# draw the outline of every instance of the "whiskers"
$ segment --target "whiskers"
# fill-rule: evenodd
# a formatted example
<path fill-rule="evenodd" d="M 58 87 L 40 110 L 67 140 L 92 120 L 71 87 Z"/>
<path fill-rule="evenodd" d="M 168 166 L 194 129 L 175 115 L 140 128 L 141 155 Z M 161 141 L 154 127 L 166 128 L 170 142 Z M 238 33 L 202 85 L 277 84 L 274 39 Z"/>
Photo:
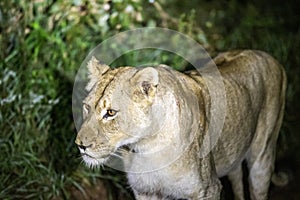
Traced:
<path fill-rule="evenodd" d="M 82 154 L 76 158 L 74 159 L 78 160 L 78 159 L 80 160 L 80 164 L 84 164 L 87 167 L 91 169 L 97 169 L 102 168 L 104 167 L 104 163 L 108 160 L 108 156 L 107 158 L 95 158 L 87 154 Z"/>
<path fill-rule="evenodd" d="M 81 164 L 85 164 L 85 163 L 81 155 L 77 155 L 75 159 L 77 162 L 79 159 L 80 163 Z"/>

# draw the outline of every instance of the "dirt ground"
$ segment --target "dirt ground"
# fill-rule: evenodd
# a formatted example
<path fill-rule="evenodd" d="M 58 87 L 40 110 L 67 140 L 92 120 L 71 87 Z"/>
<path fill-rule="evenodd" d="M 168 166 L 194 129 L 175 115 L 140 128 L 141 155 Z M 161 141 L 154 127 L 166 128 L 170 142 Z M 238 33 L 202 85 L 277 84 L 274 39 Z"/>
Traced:
<path fill-rule="evenodd" d="M 97 180 L 97 185 L 84 186 L 85 193 L 75 188 L 76 187 L 72 188 L 72 195 L 70 199 L 79 200 L 107 200 L 108 198 L 108 193 L 106 188 L 104 184 L 105 183 L 100 180 L 98 182 Z"/>

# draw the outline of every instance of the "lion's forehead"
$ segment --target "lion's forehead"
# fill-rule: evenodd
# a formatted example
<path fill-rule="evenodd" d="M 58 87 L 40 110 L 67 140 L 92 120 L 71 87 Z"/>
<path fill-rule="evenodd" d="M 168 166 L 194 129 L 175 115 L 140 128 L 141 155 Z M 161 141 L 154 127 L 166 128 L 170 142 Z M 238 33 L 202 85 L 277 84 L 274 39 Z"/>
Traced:
<path fill-rule="evenodd" d="M 87 102 L 88 102 L 93 105 L 98 105 L 100 101 L 105 97 L 106 103 L 110 103 L 111 99 L 113 94 L 116 94 L 116 90 L 117 91 L 123 90 L 124 87 L 126 87 L 122 82 L 124 83 L 131 78 L 131 77 L 133 73 L 129 72 L 132 71 L 133 67 L 122 67 L 114 69 L 113 69 L 109 71 L 100 77 L 99 78 L 98 82 L 94 89 L 89 93 L 85 100 Z"/>

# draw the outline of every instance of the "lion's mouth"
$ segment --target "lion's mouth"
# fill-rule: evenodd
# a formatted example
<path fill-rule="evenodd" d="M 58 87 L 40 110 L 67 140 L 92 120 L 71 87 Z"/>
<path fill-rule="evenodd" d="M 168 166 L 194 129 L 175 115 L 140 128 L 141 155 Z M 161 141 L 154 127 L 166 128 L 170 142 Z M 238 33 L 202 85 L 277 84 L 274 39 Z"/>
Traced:
<path fill-rule="evenodd" d="M 81 155 L 83 159 L 84 162 L 90 167 L 95 167 L 101 165 L 102 165 L 108 160 L 110 155 L 109 154 L 101 155 L 101 157 L 97 157 L 86 153 L 81 153 Z"/>

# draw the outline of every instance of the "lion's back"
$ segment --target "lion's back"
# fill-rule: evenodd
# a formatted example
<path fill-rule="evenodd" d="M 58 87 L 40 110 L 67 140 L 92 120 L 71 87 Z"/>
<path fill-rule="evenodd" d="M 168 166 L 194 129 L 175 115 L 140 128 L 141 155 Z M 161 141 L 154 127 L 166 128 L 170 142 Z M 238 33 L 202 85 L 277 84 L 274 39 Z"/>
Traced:
<path fill-rule="evenodd" d="M 226 107 L 226 115 L 222 133 L 219 142 L 216 147 L 214 154 L 217 171 L 220 176 L 225 175 L 232 167 L 243 159 L 250 146 L 255 135 L 259 118 L 262 112 L 270 112 L 262 109 L 262 105 L 273 104 L 273 99 L 279 99 L 274 106 L 280 108 L 284 101 L 286 82 L 286 76 L 283 67 L 272 57 L 266 53 L 261 51 L 246 50 L 236 51 L 231 51 L 219 54 L 214 60 L 220 73 L 224 84 Z M 202 88 L 205 83 L 205 74 L 199 74 L 195 71 L 187 74 L 200 83 Z"/>

